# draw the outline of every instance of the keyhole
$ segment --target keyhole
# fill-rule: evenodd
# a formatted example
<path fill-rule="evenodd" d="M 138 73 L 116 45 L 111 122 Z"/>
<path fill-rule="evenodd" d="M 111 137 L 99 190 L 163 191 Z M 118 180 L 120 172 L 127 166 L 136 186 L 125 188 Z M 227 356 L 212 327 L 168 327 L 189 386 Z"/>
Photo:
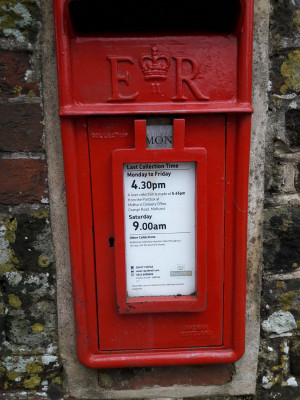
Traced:
<path fill-rule="evenodd" d="M 111 237 L 108 239 L 110 247 L 114 247 L 114 241 L 115 241 L 114 237 Z"/>

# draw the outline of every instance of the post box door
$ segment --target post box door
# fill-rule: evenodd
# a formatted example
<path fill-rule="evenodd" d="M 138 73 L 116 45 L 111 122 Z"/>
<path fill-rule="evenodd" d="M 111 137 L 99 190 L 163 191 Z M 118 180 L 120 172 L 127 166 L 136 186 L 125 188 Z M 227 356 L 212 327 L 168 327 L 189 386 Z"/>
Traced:
<path fill-rule="evenodd" d="M 207 176 L 202 177 L 207 180 L 207 289 L 205 310 L 198 312 L 179 312 L 131 314 L 119 314 L 118 309 L 116 287 L 114 236 L 114 225 L 120 217 L 112 213 L 113 195 L 112 155 L 115 150 L 134 148 L 134 117 L 88 117 L 88 130 L 92 192 L 92 204 L 94 224 L 96 284 L 99 339 L 99 350 L 162 349 L 207 346 L 221 346 L 223 342 L 223 295 L 224 273 L 224 234 L 225 170 L 226 120 L 224 115 L 198 115 L 185 117 L 185 148 L 204 148 L 207 153 Z"/>

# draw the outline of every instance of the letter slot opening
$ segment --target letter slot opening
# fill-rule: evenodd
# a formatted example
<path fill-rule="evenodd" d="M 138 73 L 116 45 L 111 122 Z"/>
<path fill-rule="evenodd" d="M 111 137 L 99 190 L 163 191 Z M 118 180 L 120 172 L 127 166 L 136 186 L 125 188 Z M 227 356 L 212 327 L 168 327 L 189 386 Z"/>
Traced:
<path fill-rule="evenodd" d="M 111 35 L 126 34 L 130 35 L 155 32 L 161 34 L 168 32 L 169 34 L 192 33 L 201 33 L 205 32 L 210 33 L 227 34 L 234 33 L 239 25 L 242 14 L 242 4 L 241 0 L 222 0 L 200 1 L 191 0 L 181 1 L 167 1 L 153 0 L 149 3 L 137 0 L 125 1 L 118 0 L 107 2 L 96 0 L 74 0 L 69 3 L 69 11 L 74 32 L 78 35 L 89 35 L 93 34 L 102 35 Z"/>

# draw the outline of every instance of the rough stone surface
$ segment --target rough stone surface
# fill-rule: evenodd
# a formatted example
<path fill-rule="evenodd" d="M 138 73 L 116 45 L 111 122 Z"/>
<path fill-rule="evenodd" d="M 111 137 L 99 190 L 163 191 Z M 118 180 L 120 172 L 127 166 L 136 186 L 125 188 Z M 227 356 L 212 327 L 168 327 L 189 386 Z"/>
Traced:
<path fill-rule="evenodd" d="M 300 110 L 298 109 L 291 109 L 293 110 L 288 110 L 286 113 L 285 120 L 287 132 L 288 141 L 291 149 L 295 151 L 296 150 L 300 150 Z"/>
<path fill-rule="evenodd" d="M 276 321 L 277 315 L 280 321 L 280 313 L 283 313 L 283 318 L 287 315 L 287 319 L 290 323 L 289 327 L 295 330 L 294 321 L 296 322 L 298 329 L 292 332 L 294 335 L 299 333 L 300 307 L 300 279 L 291 279 L 285 280 L 275 279 L 277 280 L 265 281 L 262 294 L 263 298 L 261 313 L 262 320 L 265 321 L 269 320 L 270 318 Z M 282 329 L 286 329 L 285 325 Z M 277 327 L 275 323 L 274 328 Z M 291 335 L 291 330 L 289 334 Z"/>
<path fill-rule="evenodd" d="M 293 330 L 297 328 L 297 325 L 295 319 L 291 313 L 287 311 L 276 311 L 275 313 L 271 315 L 268 319 L 262 322 L 262 330 L 268 333 L 274 333 L 279 334 L 292 331 Z"/>
<path fill-rule="evenodd" d="M 0 247 L 1 251 L 0 266 L 0 326 L 1 330 L 0 355 L 0 390 L 8 391 L 15 390 L 29 391 L 36 390 L 42 390 L 46 393 L 55 389 L 57 385 L 61 388 L 61 365 L 57 347 L 57 332 L 55 294 L 55 271 L 53 263 L 53 252 L 49 219 L 49 210 L 41 206 L 19 206 L 13 209 L 4 206 L 0 206 Z"/>
<path fill-rule="evenodd" d="M 260 400 L 261 399 L 279 398 L 286 399 L 296 399 L 299 392 L 298 382 L 290 368 L 290 340 L 287 338 L 273 338 L 272 341 L 268 340 L 263 340 L 261 345 L 259 374 L 258 381 L 258 388 L 256 398 Z"/>
<path fill-rule="evenodd" d="M 0 159 L 0 180 L 1 184 L 0 191 L 0 203 L 5 204 L 15 204 L 39 202 L 47 198 L 47 189 L 46 180 L 47 176 L 46 167 L 46 163 L 44 160 L 36 159 L 27 159 L 22 158 L 18 159 Z"/>
<path fill-rule="evenodd" d="M 300 339 L 294 339 L 296 340 L 292 340 L 291 344 L 290 353 L 290 366 L 291 372 L 292 374 L 297 376 L 298 378 L 300 375 Z"/>
<path fill-rule="evenodd" d="M 8 103 L 6 104 L 2 104 L 0 108 L 0 124 L 1 128 L 0 133 L 0 151 L 7 152 L 44 152 L 42 141 L 43 130 L 42 119 L 42 111 L 40 105 L 27 103 L 15 104 Z"/>
<path fill-rule="evenodd" d="M 39 0 L 0 0 L 0 177 L 0 364 L 0 400 L 33 400 L 42 399 L 56 400 L 64 398 L 62 365 L 58 349 L 55 275 L 55 270 L 49 214 L 49 210 L 46 204 L 48 195 L 46 161 L 44 156 L 42 114 L 40 94 L 40 79 L 41 73 L 39 35 L 41 24 L 40 19 Z"/>
<path fill-rule="evenodd" d="M 1 0 L 0 3 L 0 36 L 7 38 L 11 38 L 20 43 L 34 43 L 37 38 L 41 24 L 40 19 L 39 2 L 34 0 L 9 0 L 11 1 Z"/>
<path fill-rule="evenodd" d="M 287 207 L 283 206 L 279 208 L 270 208 L 265 211 L 264 238 L 264 263 L 265 271 L 269 271 L 275 273 L 285 273 L 296 270 L 300 265 L 300 255 L 299 251 L 300 235 L 300 208 Z"/>
<path fill-rule="evenodd" d="M 12 51 L 8 51 L 0 50 L 0 69 L 1 73 L 0 78 L 0 98 L 13 98 L 25 95 L 29 98 L 31 98 L 39 95 L 39 90 L 36 83 L 30 81 L 31 69 L 32 68 L 30 60 L 32 55 L 28 52 Z"/>
<path fill-rule="evenodd" d="M 194 386 L 205 385 L 221 385 L 231 381 L 232 373 L 232 367 L 231 363 L 226 365 L 194 366 L 160 367 L 156 368 L 127 368 L 108 370 L 103 369 L 99 373 L 99 385 L 101 388 L 118 390 L 131 389 L 141 389 L 145 387 L 151 388 L 156 386 L 163 387 L 167 387 L 175 385 L 190 385 Z"/>
<path fill-rule="evenodd" d="M 300 257 L 300 215 L 299 176 L 300 150 L 299 146 L 300 80 L 300 5 L 298 1 L 280 0 L 271 0 L 272 11 L 270 21 L 270 71 L 269 94 L 269 130 L 266 151 L 266 170 L 264 234 L 264 267 L 261 314 L 262 328 L 261 350 L 259 360 L 257 389 L 255 398 L 260 400 L 271 399 L 299 399 L 298 350 L 300 319 L 300 271 L 299 267 Z"/>

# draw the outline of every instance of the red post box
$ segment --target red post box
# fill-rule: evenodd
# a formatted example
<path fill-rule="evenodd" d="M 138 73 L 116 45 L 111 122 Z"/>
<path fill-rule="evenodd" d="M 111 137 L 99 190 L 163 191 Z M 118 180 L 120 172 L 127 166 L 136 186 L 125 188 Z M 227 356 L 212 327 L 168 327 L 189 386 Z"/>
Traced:
<path fill-rule="evenodd" d="M 113 5 L 97 0 L 54 0 L 55 12 L 61 123 L 68 209 L 72 273 L 78 356 L 83 364 L 96 368 L 215 363 L 233 362 L 243 355 L 244 347 L 246 274 L 246 239 L 248 172 L 250 140 L 253 0 L 197 2 L 190 0 L 177 4 L 155 0 L 149 10 L 144 2 L 116 1 Z"/>

